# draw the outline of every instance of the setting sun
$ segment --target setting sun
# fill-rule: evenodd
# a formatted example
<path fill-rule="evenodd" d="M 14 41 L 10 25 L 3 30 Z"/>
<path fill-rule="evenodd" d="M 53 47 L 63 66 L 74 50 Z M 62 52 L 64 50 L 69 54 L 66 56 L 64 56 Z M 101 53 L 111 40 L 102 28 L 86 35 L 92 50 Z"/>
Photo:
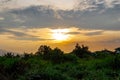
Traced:
<path fill-rule="evenodd" d="M 53 35 L 52 33 L 53 40 L 54 39 L 60 41 L 67 40 L 69 36 L 69 35 L 66 33 L 70 31 L 67 29 L 54 29 L 56 30 L 52 30 Z"/>

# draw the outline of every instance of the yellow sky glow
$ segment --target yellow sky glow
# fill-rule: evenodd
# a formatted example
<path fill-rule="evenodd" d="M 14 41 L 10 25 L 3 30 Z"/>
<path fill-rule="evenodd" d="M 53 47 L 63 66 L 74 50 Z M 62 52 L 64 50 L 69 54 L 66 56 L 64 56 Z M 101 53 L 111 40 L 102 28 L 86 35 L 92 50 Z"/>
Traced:
<path fill-rule="evenodd" d="M 69 29 L 54 29 L 56 30 L 52 30 L 52 38 L 59 41 L 67 40 L 69 37 L 69 35 L 65 33 L 68 33 L 69 31 Z"/>
<path fill-rule="evenodd" d="M 88 45 L 92 51 L 96 50 L 100 50 L 105 48 L 110 49 L 112 50 L 120 45 L 118 37 L 119 39 L 120 37 L 120 31 L 104 31 L 101 33 L 102 30 L 82 30 L 75 27 L 70 27 L 72 28 L 64 28 L 52 29 L 48 28 L 30 29 L 26 30 L 20 29 L 19 30 L 15 29 L 11 29 L 11 31 L 15 31 L 22 32 L 28 35 L 24 36 L 18 36 L 11 34 L 7 33 L 0 35 L 0 48 L 3 49 L 11 51 L 20 52 L 35 52 L 40 45 L 48 45 L 52 47 L 53 48 L 58 47 L 66 52 L 67 52 L 71 51 L 74 47 L 76 43 Z M 114 36 L 110 36 L 113 35 L 114 33 Z M 38 40 L 35 39 L 38 38 Z M 96 33 L 97 31 L 97 35 Z"/>

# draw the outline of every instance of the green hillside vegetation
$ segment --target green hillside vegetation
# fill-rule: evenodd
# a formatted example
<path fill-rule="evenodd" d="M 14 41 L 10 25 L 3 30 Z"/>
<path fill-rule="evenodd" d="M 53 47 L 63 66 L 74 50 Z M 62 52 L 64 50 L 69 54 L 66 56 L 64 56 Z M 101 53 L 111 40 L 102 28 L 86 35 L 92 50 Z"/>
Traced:
<path fill-rule="evenodd" d="M 78 45 L 80 44 L 76 44 L 75 48 L 68 54 L 65 53 L 58 48 L 52 49 L 49 46 L 45 45 L 41 45 L 36 53 L 32 54 L 33 53 L 25 53 L 22 55 L 15 55 L 12 53 L 8 53 L 3 56 L 0 57 L 0 80 L 120 80 L 120 55 L 118 52 L 120 51 L 110 51 L 105 49 L 105 50 L 93 52 L 89 51 L 89 49 L 88 47 L 83 45 L 81 46 Z M 116 48 L 117 50 L 120 49 L 120 48 Z"/>

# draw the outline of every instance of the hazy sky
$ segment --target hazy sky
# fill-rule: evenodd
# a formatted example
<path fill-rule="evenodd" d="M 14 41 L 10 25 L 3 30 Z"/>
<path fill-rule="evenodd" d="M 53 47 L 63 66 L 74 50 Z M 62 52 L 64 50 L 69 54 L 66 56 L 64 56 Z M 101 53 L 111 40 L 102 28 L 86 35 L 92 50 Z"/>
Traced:
<path fill-rule="evenodd" d="M 92 51 L 97 50 L 105 49 L 106 48 L 112 50 L 115 48 L 120 46 L 120 0 L 58 0 L 8 0 L 0 0 L 0 49 L 3 49 L 18 52 L 35 52 L 40 45 L 44 44 L 49 45 L 53 48 L 58 47 L 67 52 L 73 50 L 74 46 L 76 43 L 88 45 Z M 58 36 L 60 37 L 55 37 Z"/>

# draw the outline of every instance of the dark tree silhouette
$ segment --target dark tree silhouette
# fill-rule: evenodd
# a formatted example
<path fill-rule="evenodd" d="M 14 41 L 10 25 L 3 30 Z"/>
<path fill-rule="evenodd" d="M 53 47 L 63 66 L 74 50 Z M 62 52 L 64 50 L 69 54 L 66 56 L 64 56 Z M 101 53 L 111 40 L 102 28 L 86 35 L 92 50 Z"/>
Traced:
<path fill-rule="evenodd" d="M 28 53 L 24 52 L 23 57 L 25 59 L 27 59 L 33 56 L 33 53 Z"/>
<path fill-rule="evenodd" d="M 49 59 L 51 54 L 52 49 L 48 46 L 46 45 L 42 45 L 38 48 L 38 52 L 37 50 L 36 55 L 41 55 L 45 58 L 43 59 Z"/>
<path fill-rule="evenodd" d="M 73 49 L 72 53 L 81 58 L 86 56 L 91 53 L 89 50 L 88 46 L 84 46 L 84 45 L 81 46 L 77 43 L 74 50 Z"/>
<path fill-rule="evenodd" d="M 52 54 L 51 58 L 53 62 L 57 63 L 61 63 L 60 62 L 62 58 L 62 56 L 64 52 L 59 49 L 60 48 L 54 48 L 56 49 L 52 50 Z"/>
<path fill-rule="evenodd" d="M 120 47 L 119 47 L 115 49 L 115 53 L 120 54 Z"/>
<path fill-rule="evenodd" d="M 64 52 L 62 51 L 60 51 L 62 50 L 56 47 L 53 51 L 54 54 L 62 55 Z"/>
<path fill-rule="evenodd" d="M 14 57 L 14 54 L 10 52 L 7 53 L 3 56 L 10 58 Z"/>

